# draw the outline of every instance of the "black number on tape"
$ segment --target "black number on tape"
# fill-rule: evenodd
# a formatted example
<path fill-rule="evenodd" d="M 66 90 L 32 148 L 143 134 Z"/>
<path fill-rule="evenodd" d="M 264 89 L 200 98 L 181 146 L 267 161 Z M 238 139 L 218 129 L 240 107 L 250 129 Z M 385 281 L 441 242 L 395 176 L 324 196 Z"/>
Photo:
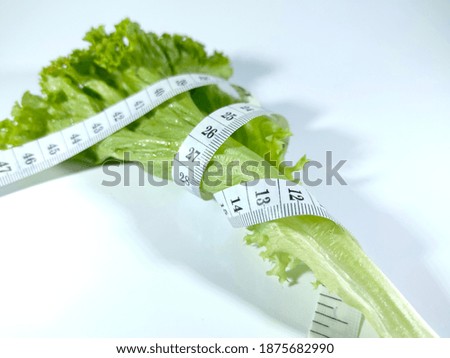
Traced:
<path fill-rule="evenodd" d="M 134 104 L 135 110 L 137 110 L 141 109 L 145 105 L 143 101 L 141 100 L 137 101 Z"/>
<path fill-rule="evenodd" d="M 289 193 L 289 199 L 292 201 L 296 200 L 300 201 L 304 200 L 304 198 L 302 192 L 299 190 L 288 189 Z"/>
<path fill-rule="evenodd" d="M 78 134 L 72 134 L 70 138 L 73 145 L 77 144 L 77 143 L 81 142 L 81 138 L 79 137 L 82 137 Z"/>
<path fill-rule="evenodd" d="M 185 86 L 187 85 L 187 81 L 184 79 L 180 80 L 176 80 L 176 84 L 181 87 L 181 86 Z"/>
<path fill-rule="evenodd" d="M 0 173 L 4 172 L 8 172 L 12 170 L 10 165 L 8 164 L 10 163 L 4 162 L 0 162 Z"/>
<path fill-rule="evenodd" d="M 238 198 L 234 200 L 230 200 L 232 205 L 233 205 L 233 210 L 235 213 L 240 211 L 244 209 L 236 204 L 237 203 L 241 201 L 240 197 L 236 197 Z"/>
<path fill-rule="evenodd" d="M 257 199 L 256 201 L 257 205 L 262 206 L 260 205 L 268 204 L 270 201 L 269 193 L 269 189 L 264 190 L 266 191 L 260 192 L 255 192 L 255 195 Z"/>
<path fill-rule="evenodd" d="M 230 111 L 220 116 L 223 118 L 227 121 L 230 121 L 237 117 L 237 114 Z"/>
<path fill-rule="evenodd" d="M 57 146 L 59 145 L 53 144 L 49 144 L 51 145 L 48 145 L 47 149 L 50 155 L 54 155 L 57 154 L 60 150 L 61 149 Z"/>
<path fill-rule="evenodd" d="M 122 112 L 118 111 L 113 114 L 113 118 L 115 122 L 117 122 L 124 119 L 125 117 L 125 116 Z"/>
<path fill-rule="evenodd" d="M 97 134 L 103 130 L 104 128 L 100 123 L 96 123 L 92 125 L 92 130 L 93 130 L 95 134 Z"/>
<path fill-rule="evenodd" d="M 185 156 L 187 157 L 186 158 L 192 162 L 194 162 L 197 157 L 201 154 L 201 152 L 197 150 L 193 147 L 192 146 L 189 150 L 189 154 Z"/>
<path fill-rule="evenodd" d="M 165 92 L 164 88 L 160 88 L 156 89 L 154 93 L 156 97 L 158 97 L 162 96 Z"/>
<path fill-rule="evenodd" d="M 36 158 L 35 158 L 34 154 L 30 153 L 25 153 L 23 156 L 24 161 L 26 165 L 30 165 L 36 162 Z"/>
<path fill-rule="evenodd" d="M 185 173 L 180 172 L 179 174 L 179 178 L 181 182 L 188 186 L 190 185 L 189 179 L 188 175 L 183 174 Z"/>
<path fill-rule="evenodd" d="M 245 111 L 248 112 L 254 111 L 254 108 L 250 107 L 252 106 L 245 105 L 243 106 L 238 107 L 240 108 L 240 109 Z"/>
<path fill-rule="evenodd" d="M 207 126 L 205 130 L 201 132 L 201 133 L 209 139 L 213 138 L 215 134 L 216 134 L 218 130 L 209 125 L 210 126 Z"/>

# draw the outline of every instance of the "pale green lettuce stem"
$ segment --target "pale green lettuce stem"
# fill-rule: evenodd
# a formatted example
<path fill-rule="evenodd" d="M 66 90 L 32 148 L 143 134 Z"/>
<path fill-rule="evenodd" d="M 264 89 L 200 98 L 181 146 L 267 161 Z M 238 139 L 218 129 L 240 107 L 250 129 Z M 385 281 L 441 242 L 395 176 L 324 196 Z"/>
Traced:
<path fill-rule="evenodd" d="M 263 236 L 267 249 L 276 252 L 285 252 L 304 262 L 314 273 L 315 277 L 331 291 L 337 294 L 348 304 L 362 312 L 366 318 L 381 337 L 430 337 L 437 336 L 391 282 L 366 255 L 347 230 L 327 219 L 310 216 L 279 219 L 273 222 L 256 225 L 250 229 L 254 232 L 248 236 L 251 242 L 251 235 L 259 235 L 259 241 Z"/>

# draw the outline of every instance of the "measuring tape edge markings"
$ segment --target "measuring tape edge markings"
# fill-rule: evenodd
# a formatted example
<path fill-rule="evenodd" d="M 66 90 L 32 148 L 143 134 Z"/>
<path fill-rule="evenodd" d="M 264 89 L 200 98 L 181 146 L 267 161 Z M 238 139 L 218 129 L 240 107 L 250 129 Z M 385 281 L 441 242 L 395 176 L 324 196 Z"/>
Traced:
<path fill-rule="evenodd" d="M 58 164 L 85 150 L 136 120 L 166 101 L 180 94 L 202 86 L 215 85 L 221 82 L 228 83 L 225 79 L 206 74 L 196 73 L 181 74 L 160 80 L 152 84 L 96 114 L 61 130 L 50 133 L 43 137 L 6 150 L 0 150 L 0 188 Z M 106 118 L 100 131 L 99 127 L 86 129 L 86 123 L 102 115 Z M 58 143 L 50 150 L 41 146 L 48 138 L 57 136 L 61 137 Z M 139 109 L 137 103 L 129 105 L 130 98 L 135 98 L 140 94 L 146 93 L 147 103 L 139 103 Z M 67 140 L 74 129 L 78 129 L 72 135 L 76 135 L 71 143 Z M 144 102 L 141 97 L 140 102 Z"/>

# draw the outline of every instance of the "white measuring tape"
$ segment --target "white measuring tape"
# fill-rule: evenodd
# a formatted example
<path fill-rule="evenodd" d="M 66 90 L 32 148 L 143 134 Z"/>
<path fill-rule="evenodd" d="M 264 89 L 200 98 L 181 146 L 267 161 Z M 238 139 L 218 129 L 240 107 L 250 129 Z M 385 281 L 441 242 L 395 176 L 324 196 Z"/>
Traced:
<path fill-rule="evenodd" d="M 303 215 L 310 215 L 319 216 L 331 219 L 325 208 L 302 186 L 286 180 L 265 178 L 255 180 L 231 187 L 216 193 L 214 197 L 223 210 L 233 227 L 246 227 L 288 216 Z M 246 103 L 239 103 L 220 108 L 203 119 L 191 132 L 182 144 L 174 159 L 173 172 L 174 181 L 196 195 L 201 197 L 200 185 L 205 169 L 215 153 L 219 148 L 235 131 L 254 118 L 272 113 L 262 108 Z"/>
<path fill-rule="evenodd" d="M 270 115 L 271 113 L 264 109 L 247 103 L 239 103 L 220 108 L 209 115 L 200 122 L 191 132 L 180 147 L 178 152 L 175 157 L 173 168 L 173 178 L 175 182 L 184 187 L 194 194 L 200 197 L 200 185 L 205 169 L 215 153 L 219 148 L 234 132 L 252 119 L 264 115 Z"/>
<path fill-rule="evenodd" d="M 233 227 L 247 227 L 256 224 L 290 216 L 307 215 L 319 216 L 331 219 L 324 207 L 302 186 L 286 180 L 280 179 L 267 179 L 250 181 L 226 189 L 215 194 L 214 197 L 223 210 Z"/>
<path fill-rule="evenodd" d="M 157 106 L 181 93 L 203 86 L 212 84 L 227 85 L 228 81 L 214 76 L 202 74 L 182 74 L 158 81 L 139 92 L 121 101 L 88 119 L 34 141 L 6 150 L 0 150 L 0 188 L 54 166 L 70 158 L 95 144 L 149 112 Z M 265 178 L 253 180 L 227 188 L 214 194 L 214 198 L 223 210 L 233 227 L 245 227 L 289 216 L 304 215 L 320 216 L 331 219 L 323 206 L 302 186 L 286 180 Z M 254 118 L 272 113 L 260 107 L 247 103 L 238 103 L 221 108 L 204 118 L 191 132 L 182 144 L 174 160 L 173 171 L 174 181 L 196 195 L 201 196 L 200 186 L 205 169 L 217 150 L 235 131 Z M 323 332 L 321 336 L 329 336 Z M 330 337 L 334 336 L 327 331 Z"/>
<path fill-rule="evenodd" d="M 126 99 L 121 101 L 90 118 L 57 132 L 53 133 L 42 138 L 8 150 L 0 151 L 0 188 L 4 186 L 54 166 L 70 158 L 100 141 L 144 115 L 161 104 L 177 95 L 195 88 L 213 84 L 227 84 L 225 80 L 217 77 L 203 74 L 185 74 L 171 77 L 159 81 L 149 86 Z"/>

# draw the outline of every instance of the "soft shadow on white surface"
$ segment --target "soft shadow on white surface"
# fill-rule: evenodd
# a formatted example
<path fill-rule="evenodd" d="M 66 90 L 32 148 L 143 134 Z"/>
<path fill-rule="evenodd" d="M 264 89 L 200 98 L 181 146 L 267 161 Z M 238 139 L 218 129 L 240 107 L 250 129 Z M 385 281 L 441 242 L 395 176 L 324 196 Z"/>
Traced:
<path fill-rule="evenodd" d="M 242 240 L 246 230 L 233 230 L 213 202 L 205 203 L 191 197 L 191 194 L 171 184 L 169 188 L 144 188 L 155 201 L 151 204 L 144 202 L 136 202 L 135 192 L 143 188 L 115 188 L 108 190 L 118 205 L 128 212 L 135 222 L 136 229 L 141 233 L 131 240 L 138 240 L 138 244 L 144 252 L 155 254 L 175 266 L 180 266 L 186 271 L 203 279 L 207 286 L 219 288 L 225 295 L 229 295 L 249 306 L 255 308 L 272 319 L 289 327 L 301 337 L 306 334 L 312 314 L 316 293 L 312 289 L 313 276 L 307 274 L 296 287 L 281 286 L 274 277 L 269 277 L 264 273 L 268 268 L 257 255 L 256 250 L 245 246 Z"/>
<path fill-rule="evenodd" d="M 270 62 L 261 60 L 261 59 L 242 57 L 231 57 L 231 63 L 233 67 L 233 71 L 232 82 L 238 85 L 242 85 L 248 89 L 252 87 L 257 81 L 267 76 L 271 73 L 275 71 L 276 65 Z"/>

